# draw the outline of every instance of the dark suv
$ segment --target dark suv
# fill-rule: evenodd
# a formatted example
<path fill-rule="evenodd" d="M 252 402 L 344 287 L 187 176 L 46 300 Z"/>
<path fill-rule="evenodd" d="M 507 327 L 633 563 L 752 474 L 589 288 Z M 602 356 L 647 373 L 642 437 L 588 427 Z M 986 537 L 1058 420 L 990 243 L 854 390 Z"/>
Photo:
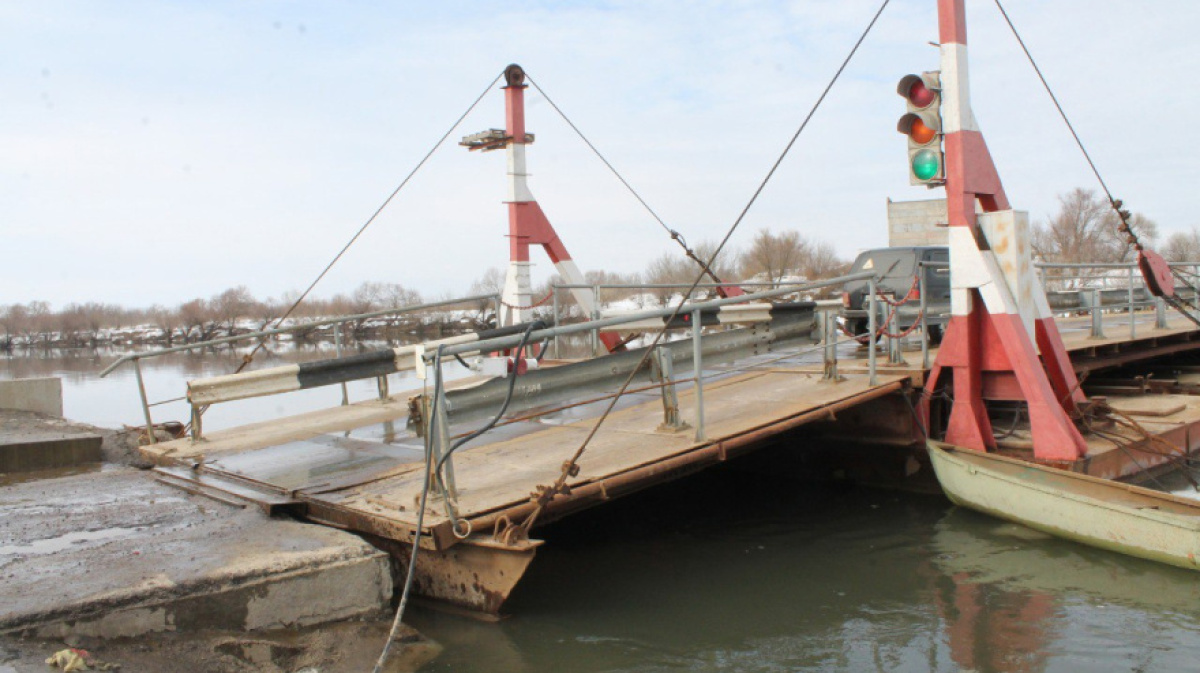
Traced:
<path fill-rule="evenodd" d="M 920 319 L 919 285 L 916 281 L 919 268 L 924 270 L 928 334 L 931 344 L 940 342 L 943 326 L 948 322 L 950 307 L 949 248 L 940 246 L 884 248 L 864 251 L 856 259 L 850 271 L 852 274 L 869 271 L 875 273 L 878 292 L 893 301 L 909 300 L 895 308 L 896 316 L 884 331 L 898 333 L 907 329 Z M 868 330 L 868 281 L 848 281 L 843 288 L 843 307 L 839 314 L 845 332 L 865 343 Z M 877 330 L 894 308 L 879 299 L 878 303 Z"/>

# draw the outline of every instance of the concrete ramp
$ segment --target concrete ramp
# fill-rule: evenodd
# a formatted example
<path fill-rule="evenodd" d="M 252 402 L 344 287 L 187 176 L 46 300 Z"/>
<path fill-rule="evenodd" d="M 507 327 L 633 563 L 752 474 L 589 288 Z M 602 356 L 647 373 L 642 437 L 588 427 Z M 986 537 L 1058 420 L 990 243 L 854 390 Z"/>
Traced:
<path fill-rule="evenodd" d="M 257 509 L 237 507 L 156 483 L 152 474 L 128 469 L 27 483 L 0 489 L 0 632 L 58 638 L 71 634 L 123 638 L 150 632 L 207 628 L 252 630 L 302 626 L 377 614 L 388 606 L 392 590 L 390 562 L 386 555 L 351 533 L 283 518 L 270 518 Z"/>

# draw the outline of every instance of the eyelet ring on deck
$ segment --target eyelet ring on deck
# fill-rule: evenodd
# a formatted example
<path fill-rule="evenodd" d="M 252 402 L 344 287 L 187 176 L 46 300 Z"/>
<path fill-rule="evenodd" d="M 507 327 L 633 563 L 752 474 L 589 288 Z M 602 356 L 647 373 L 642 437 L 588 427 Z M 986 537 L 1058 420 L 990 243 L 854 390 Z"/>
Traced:
<path fill-rule="evenodd" d="M 452 526 L 452 533 L 459 539 L 465 539 L 471 535 L 473 531 L 473 528 L 469 520 L 463 519 L 458 519 Z M 465 528 L 465 532 L 460 532 L 460 525 Z"/>

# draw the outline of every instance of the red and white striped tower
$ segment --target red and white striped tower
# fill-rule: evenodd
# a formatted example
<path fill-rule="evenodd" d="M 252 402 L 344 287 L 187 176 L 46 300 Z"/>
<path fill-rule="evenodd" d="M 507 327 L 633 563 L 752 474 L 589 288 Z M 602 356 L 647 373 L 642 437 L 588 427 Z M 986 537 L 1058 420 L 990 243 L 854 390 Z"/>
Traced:
<path fill-rule="evenodd" d="M 533 135 L 526 132 L 524 94 L 526 88 L 524 71 L 519 65 L 511 64 L 505 70 L 506 129 L 502 134 L 492 131 L 467 137 L 462 144 L 474 149 L 490 150 L 505 146 L 507 155 L 508 191 L 506 202 L 509 218 L 510 257 L 498 320 L 499 327 L 527 322 L 533 318 L 533 297 L 530 270 L 530 246 L 540 244 L 550 258 L 564 283 L 580 285 L 585 284 L 585 279 L 529 189 L 525 147 L 534 141 Z M 585 315 L 592 315 L 594 308 L 593 295 L 585 289 L 573 288 L 571 293 Z M 607 348 L 611 351 L 620 341 L 616 333 L 601 333 L 600 338 Z"/>
<path fill-rule="evenodd" d="M 978 451 L 996 447 L 984 400 L 1027 400 L 1036 459 L 1074 461 L 1086 453 L 1086 443 L 1071 419 L 1084 399 L 1030 258 L 1027 214 L 1011 210 L 998 174 L 970 107 L 964 0 L 939 0 L 942 102 L 952 295 L 952 316 L 925 390 L 933 390 L 944 371 L 952 369 L 954 399 L 945 441 Z"/>

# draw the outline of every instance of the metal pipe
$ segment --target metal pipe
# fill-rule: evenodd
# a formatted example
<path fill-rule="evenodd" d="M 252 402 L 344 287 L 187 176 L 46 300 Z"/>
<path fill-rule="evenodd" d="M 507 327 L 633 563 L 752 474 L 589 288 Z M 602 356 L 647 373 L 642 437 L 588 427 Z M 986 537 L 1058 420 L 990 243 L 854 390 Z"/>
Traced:
<path fill-rule="evenodd" d="M 343 324 L 347 322 L 385 315 L 411 312 L 493 298 L 499 301 L 499 294 L 485 294 L 461 298 L 426 303 L 322 320 L 318 320 L 288 327 L 265 330 L 162 349 L 142 352 L 123 356 L 100 372 L 99 376 L 103 378 L 120 366 L 135 359 L 156 357 L 172 353 L 192 350 L 279 334 L 305 330 L 326 325 Z"/>
<path fill-rule="evenodd" d="M 600 319 L 600 290 L 598 285 L 592 287 L 593 297 L 593 308 L 591 317 L 592 321 Z M 595 356 L 599 354 L 599 328 L 594 328 L 591 333 L 591 347 L 592 355 Z"/>
<path fill-rule="evenodd" d="M 919 303 L 921 319 L 922 337 L 921 343 L 922 363 L 922 368 L 928 370 L 930 366 L 930 342 L 928 320 L 928 309 L 926 293 L 926 267 L 923 263 L 919 269 Z"/>
<path fill-rule="evenodd" d="M 545 340 L 557 334 L 564 335 L 590 331 L 594 329 L 602 329 L 635 321 L 670 316 L 676 313 L 676 308 L 669 307 L 661 309 L 653 309 L 624 315 L 540 330 L 536 330 L 528 336 L 531 341 Z M 836 285 L 851 281 L 873 279 L 872 272 L 862 272 L 815 283 L 791 286 L 779 289 L 714 300 L 693 304 L 687 307 L 687 311 L 712 309 L 728 305 L 766 299 L 806 290 Z M 512 347 L 521 341 L 521 334 L 446 346 L 442 350 L 444 357 L 476 350 L 497 350 Z M 432 352 L 425 352 L 424 357 L 432 360 Z"/>
<path fill-rule="evenodd" d="M 1060 263 L 1036 262 L 1034 266 L 1040 268 L 1061 268 L 1065 269 L 1080 268 L 1114 268 L 1137 267 L 1137 262 L 1118 262 L 1104 263 L 1100 262 L 1088 263 Z M 1175 262 L 1168 262 L 1168 266 L 1175 267 L 1194 267 L 1200 265 L 1200 261 L 1177 261 Z"/>
<path fill-rule="evenodd" d="M 702 318 L 700 310 L 693 310 L 692 315 L 693 362 L 693 374 L 695 382 L 696 416 L 696 424 L 695 441 L 700 442 L 705 440 L 705 427 L 703 385 L 703 367 L 701 337 L 702 333 Z"/>
<path fill-rule="evenodd" d="M 559 291 L 558 286 L 552 286 L 551 290 L 552 296 L 552 304 L 553 318 L 552 323 L 554 328 L 558 328 L 560 324 L 559 319 Z M 552 342 L 555 359 L 561 359 L 560 351 L 559 336 L 556 334 L 553 338 Z"/>
<path fill-rule="evenodd" d="M 873 386 L 877 384 L 876 353 L 876 318 L 877 308 L 876 287 L 874 277 L 868 280 L 869 302 L 868 331 L 868 355 L 869 385 Z"/>
<path fill-rule="evenodd" d="M 136 377 L 145 420 L 149 444 L 156 444 L 157 440 L 154 431 L 151 414 L 139 359 L 134 359 Z"/>
<path fill-rule="evenodd" d="M 1136 339 L 1136 321 L 1134 299 L 1134 266 L 1128 267 L 1128 286 L 1127 290 L 1129 306 L 1128 312 L 1130 325 L 1130 340 Z"/>
<path fill-rule="evenodd" d="M 342 355 L 342 348 L 341 325 L 339 324 L 334 327 L 335 345 L 335 355 L 340 358 Z M 341 382 L 340 384 L 342 396 L 342 406 L 348 406 L 348 390 L 346 382 Z"/>
<path fill-rule="evenodd" d="M 1091 337 L 1096 339 L 1103 338 L 1102 316 L 1101 305 L 1101 292 L 1098 288 L 1091 290 Z"/>
<path fill-rule="evenodd" d="M 560 283 L 552 286 L 561 289 L 593 289 L 597 287 L 604 289 L 659 289 L 682 288 L 693 288 L 692 283 L 614 283 L 592 284 L 580 284 Z M 781 283 L 767 282 L 740 282 L 737 286 L 748 287 L 767 287 L 771 289 L 778 287 Z M 698 283 L 695 288 L 707 288 L 728 287 L 731 283 Z"/>

